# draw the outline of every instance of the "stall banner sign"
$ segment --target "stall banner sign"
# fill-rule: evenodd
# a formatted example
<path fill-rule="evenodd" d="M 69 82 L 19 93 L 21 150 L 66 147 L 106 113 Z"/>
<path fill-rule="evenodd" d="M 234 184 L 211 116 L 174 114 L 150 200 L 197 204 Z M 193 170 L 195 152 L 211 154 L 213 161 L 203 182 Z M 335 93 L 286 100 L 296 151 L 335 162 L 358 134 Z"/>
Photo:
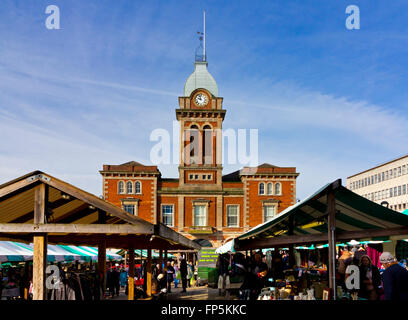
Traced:
<path fill-rule="evenodd" d="M 218 256 L 215 252 L 216 249 L 210 248 L 208 249 L 202 249 L 202 250 L 198 252 L 198 266 L 201 267 L 211 267 L 215 269 Z"/>

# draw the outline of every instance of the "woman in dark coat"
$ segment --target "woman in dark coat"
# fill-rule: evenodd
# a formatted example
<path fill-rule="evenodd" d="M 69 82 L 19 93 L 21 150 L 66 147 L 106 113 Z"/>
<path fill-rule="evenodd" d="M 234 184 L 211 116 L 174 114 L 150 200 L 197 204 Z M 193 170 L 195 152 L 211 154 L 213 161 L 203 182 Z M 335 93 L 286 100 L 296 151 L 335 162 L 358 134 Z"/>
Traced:
<path fill-rule="evenodd" d="M 379 271 L 377 267 L 372 264 L 372 261 L 369 256 L 363 255 L 360 259 L 360 264 L 359 268 L 360 272 L 360 287 L 359 296 L 366 299 L 371 300 L 376 300 L 379 298 L 378 291 L 381 284 L 381 276 Z"/>

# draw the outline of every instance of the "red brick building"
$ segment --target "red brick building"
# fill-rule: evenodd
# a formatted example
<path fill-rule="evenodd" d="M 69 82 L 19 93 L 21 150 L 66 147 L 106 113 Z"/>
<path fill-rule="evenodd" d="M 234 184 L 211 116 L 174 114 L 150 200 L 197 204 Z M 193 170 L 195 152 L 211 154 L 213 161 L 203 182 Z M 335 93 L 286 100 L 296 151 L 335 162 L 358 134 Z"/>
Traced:
<path fill-rule="evenodd" d="M 100 172 L 103 177 L 103 195 L 106 200 L 152 223 L 162 222 L 191 239 L 197 239 L 201 244 L 210 243 L 216 248 L 226 241 L 273 217 L 296 202 L 296 179 L 298 175 L 295 167 L 280 167 L 264 164 L 254 168 L 246 167 L 238 171 L 223 176 L 221 161 L 222 140 L 219 135 L 226 112 L 223 108 L 223 98 L 218 96 L 218 86 L 208 71 L 206 61 L 196 61 L 194 71 L 186 81 L 183 96 L 179 98 L 179 107 L 176 111 L 176 117 L 180 124 L 180 150 L 179 179 L 167 179 L 162 177 L 160 172 L 156 166 L 145 166 L 134 161 L 119 165 L 104 165 Z"/>

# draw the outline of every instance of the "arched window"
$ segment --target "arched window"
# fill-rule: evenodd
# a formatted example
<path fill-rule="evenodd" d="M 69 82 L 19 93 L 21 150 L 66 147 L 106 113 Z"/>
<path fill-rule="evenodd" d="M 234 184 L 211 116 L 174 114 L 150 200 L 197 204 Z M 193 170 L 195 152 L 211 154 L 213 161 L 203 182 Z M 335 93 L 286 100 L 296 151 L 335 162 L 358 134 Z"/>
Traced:
<path fill-rule="evenodd" d="M 124 183 L 123 181 L 119 181 L 118 186 L 118 192 L 119 194 L 123 194 L 124 192 Z"/>
<path fill-rule="evenodd" d="M 189 132 L 189 136 L 190 164 L 197 163 L 197 162 L 199 143 L 199 138 L 198 140 L 199 134 L 198 128 L 196 125 L 192 125 L 190 128 Z"/>
<path fill-rule="evenodd" d="M 203 129 L 203 148 L 204 164 L 211 164 L 212 162 L 212 129 L 209 125 L 205 125 Z"/>
<path fill-rule="evenodd" d="M 260 183 L 259 186 L 259 193 L 260 195 L 264 195 L 265 193 L 265 185 L 264 183 Z"/>
<path fill-rule="evenodd" d="M 268 195 L 272 195 L 273 193 L 273 184 L 271 183 L 267 183 L 267 193 Z"/>
<path fill-rule="evenodd" d="M 281 183 L 276 183 L 275 186 L 275 195 L 281 195 L 282 190 L 281 189 Z"/>
<path fill-rule="evenodd" d="M 131 181 L 128 181 L 126 184 L 126 193 L 128 194 L 132 194 L 133 192 L 133 185 Z"/>
<path fill-rule="evenodd" d="M 137 181 L 135 183 L 135 194 L 141 194 L 141 182 Z"/>

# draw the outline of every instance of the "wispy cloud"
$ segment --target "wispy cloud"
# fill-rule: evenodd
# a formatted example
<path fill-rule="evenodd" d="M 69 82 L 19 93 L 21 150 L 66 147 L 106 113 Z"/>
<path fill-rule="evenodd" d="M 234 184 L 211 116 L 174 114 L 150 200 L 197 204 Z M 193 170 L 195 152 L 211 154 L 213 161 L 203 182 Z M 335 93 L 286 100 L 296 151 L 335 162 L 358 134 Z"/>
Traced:
<path fill-rule="evenodd" d="M 98 171 L 104 163 L 119 163 L 134 160 L 149 164 L 149 154 L 153 143 L 149 141 L 150 132 L 157 128 L 171 129 L 184 81 L 192 70 L 192 58 L 197 43 L 194 34 L 200 26 L 202 4 L 182 1 L 176 5 L 153 2 L 122 1 L 112 8 L 103 2 L 77 4 L 73 1 L 59 2 L 64 13 L 63 30 L 49 33 L 43 26 L 43 2 L 29 1 L 24 11 L 13 1 L 7 1 L 0 15 L 0 23 L 13 24 L 15 28 L 0 28 L 0 181 L 4 182 L 35 169 L 42 169 L 97 194 L 101 194 L 101 183 Z M 291 4 L 258 4 L 248 8 L 247 3 L 236 1 L 231 11 L 223 10 L 218 2 L 209 8 L 208 41 L 211 71 L 218 82 L 227 112 L 223 128 L 259 128 L 259 160 L 282 166 L 296 166 L 301 174 L 298 180 L 298 196 L 302 198 L 328 181 L 349 175 L 405 152 L 408 139 L 406 107 L 402 87 L 406 86 L 406 68 L 403 48 L 407 39 L 396 29 L 382 30 L 379 39 L 377 29 L 351 34 L 335 27 L 344 28 L 344 8 L 336 3 L 327 8 L 314 7 L 311 16 L 303 15 L 301 22 L 288 19 L 306 10 L 302 2 Z M 341 14 L 334 25 L 327 14 L 322 21 L 315 18 L 339 7 Z M 178 176 L 177 165 L 159 166 L 164 176 Z M 225 165 L 225 174 L 238 167 Z M 401 107 L 390 108 L 400 102 Z M 388 89 L 383 94 L 378 88 Z"/>

